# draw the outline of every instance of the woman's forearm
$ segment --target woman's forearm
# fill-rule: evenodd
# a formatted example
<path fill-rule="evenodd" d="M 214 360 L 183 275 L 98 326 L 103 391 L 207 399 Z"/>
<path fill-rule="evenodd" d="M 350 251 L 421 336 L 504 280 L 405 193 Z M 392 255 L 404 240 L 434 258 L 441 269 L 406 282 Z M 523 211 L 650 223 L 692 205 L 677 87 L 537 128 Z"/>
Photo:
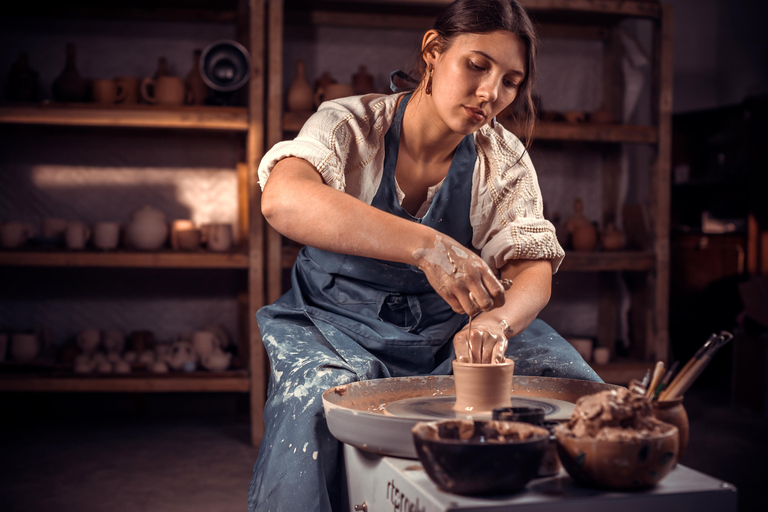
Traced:
<path fill-rule="evenodd" d="M 266 184 L 262 198 L 262 212 L 272 227 L 285 236 L 300 243 L 335 252 L 413 264 L 417 263 L 413 253 L 421 248 L 433 246 L 438 233 L 429 227 L 386 213 L 359 200 L 325 185 L 316 170 L 306 161 L 296 158 L 289 158 L 277 163 Z"/>
<path fill-rule="evenodd" d="M 512 260 L 501 270 L 501 277 L 511 279 L 514 283 L 505 293 L 506 299 L 503 306 L 481 314 L 474 320 L 477 324 L 496 325 L 504 321 L 508 327 L 505 334 L 507 338 L 517 335 L 529 326 L 547 304 L 551 296 L 552 270 L 551 263 L 547 260 Z"/>

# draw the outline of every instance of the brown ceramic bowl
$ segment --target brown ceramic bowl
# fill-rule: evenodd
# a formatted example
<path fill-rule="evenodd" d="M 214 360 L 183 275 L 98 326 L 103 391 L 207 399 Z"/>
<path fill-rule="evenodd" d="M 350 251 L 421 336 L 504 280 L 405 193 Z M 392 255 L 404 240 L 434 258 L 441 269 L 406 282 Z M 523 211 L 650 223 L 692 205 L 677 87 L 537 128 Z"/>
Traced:
<path fill-rule="evenodd" d="M 549 443 L 549 431 L 544 428 L 520 422 L 496 421 L 476 421 L 464 419 L 426 422 L 417 423 L 412 430 L 416 451 L 427 473 L 439 488 L 446 492 L 463 495 L 503 495 L 518 492 L 536 475 Z"/>
<path fill-rule="evenodd" d="M 555 429 L 559 458 L 568 473 L 577 483 L 591 487 L 628 490 L 652 487 L 669 473 L 677 462 L 678 452 L 678 429 L 672 425 L 664 424 L 662 433 L 649 437 L 637 437 L 630 440 L 602 440 L 589 437 L 578 438 L 573 436 L 565 423 Z"/>

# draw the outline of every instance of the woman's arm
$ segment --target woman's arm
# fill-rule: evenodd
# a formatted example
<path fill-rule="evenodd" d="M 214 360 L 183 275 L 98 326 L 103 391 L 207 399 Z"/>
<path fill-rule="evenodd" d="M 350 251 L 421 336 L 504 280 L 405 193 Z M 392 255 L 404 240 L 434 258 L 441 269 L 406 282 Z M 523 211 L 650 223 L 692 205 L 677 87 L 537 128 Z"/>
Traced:
<path fill-rule="evenodd" d="M 470 333 L 468 325 L 454 336 L 454 346 L 457 359 L 461 361 L 489 363 L 502 360 L 507 347 L 507 340 L 525 329 L 538 315 L 547 304 L 551 296 L 552 266 L 549 260 L 510 260 L 501 270 L 501 277 L 513 280 L 512 287 L 505 293 L 506 299 L 503 306 L 481 314 L 472 320 Z"/>
<path fill-rule="evenodd" d="M 427 226 L 386 213 L 355 198 L 325 185 L 318 171 L 304 159 L 286 158 L 275 165 L 265 185 L 262 196 L 262 212 L 269 223 L 280 233 L 298 242 L 325 250 L 416 265 L 425 272 L 431 285 L 457 312 L 474 314 L 502 305 L 504 301 L 503 287 L 482 259 L 449 237 Z"/>

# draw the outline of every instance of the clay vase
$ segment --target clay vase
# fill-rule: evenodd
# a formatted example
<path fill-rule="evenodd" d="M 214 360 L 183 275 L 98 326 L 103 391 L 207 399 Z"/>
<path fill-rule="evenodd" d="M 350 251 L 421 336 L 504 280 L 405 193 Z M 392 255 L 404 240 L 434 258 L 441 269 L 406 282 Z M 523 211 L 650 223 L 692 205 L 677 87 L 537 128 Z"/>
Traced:
<path fill-rule="evenodd" d="M 679 440 L 678 460 L 685 452 L 689 439 L 689 420 L 685 409 L 682 403 L 684 398 L 682 396 L 672 400 L 658 401 L 653 402 L 653 408 L 655 417 L 661 421 L 676 426 L 678 430 Z"/>
<path fill-rule="evenodd" d="M 615 223 L 608 223 L 607 227 L 601 236 L 603 248 L 607 251 L 615 251 L 623 249 L 625 245 L 625 236 L 615 228 Z"/>
<path fill-rule="evenodd" d="M 287 107 L 290 112 L 312 111 L 314 104 L 314 99 L 312 89 L 306 78 L 306 69 L 304 60 L 298 60 L 296 66 L 296 75 L 287 92 Z"/>
<path fill-rule="evenodd" d="M 511 392 L 514 369 L 514 361 L 510 359 L 505 359 L 504 363 L 484 364 L 460 362 L 456 360 L 453 361 L 453 369 L 455 382 L 456 400 L 454 407 L 455 411 L 467 414 L 486 413 L 496 408 L 511 406 Z"/>
<path fill-rule="evenodd" d="M 581 199 L 574 200 L 574 213 L 568 220 L 565 227 L 570 235 L 571 244 L 574 250 L 579 251 L 591 251 L 595 249 L 598 241 L 596 227 L 583 215 L 583 203 Z"/>
<path fill-rule="evenodd" d="M 68 43 L 66 47 L 66 61 L 65 68 L 54 81 L 52 87 L 52 93 L 54 100 L 62 102 L 82 102 L 87 101 L 89 93 L 89 88 L 88 81 L 83 78 L 79 73 L 76 66 L 76 49 L 74 43 Z"/>
<path fill-rule="evenodd" d="M 366 66 L 360 64 L 358 71 L 352 76 L 352 83 L 354 94 L 361 95 L 375 92 L 373 81 L 373 76 L 367 72 Z"/>
<path fill-rule="evenodd" d="M 38 100 L 39 92 L 39 82 L 38 73 L 30 68 L 28 56 L 26 52 L 20 52 L 15 63 L 11 66 L 7 80 L 6 91 L 6 97 L 9 102 L 33 102 Z"/>
<path fill-rule="evenodd" d="M 168 226 L 164 213 L 148 205 L 132 213 L 132 219 L 126 230 L 127 241 L 131 247 L 142 250 L 156 250 L 162 247 L 166 242 L 168 235 Z"/>
<path fill-rule="evenodd" d="M 192 67 L 185 78 L 186 98 L 188 104 L 197 105 L 203 105 L 208 97 L 209 91 L 208 87 L 202 77 L 200 70 L 200 64 L 201 50 L 197 49 L 193 51 Z"/>

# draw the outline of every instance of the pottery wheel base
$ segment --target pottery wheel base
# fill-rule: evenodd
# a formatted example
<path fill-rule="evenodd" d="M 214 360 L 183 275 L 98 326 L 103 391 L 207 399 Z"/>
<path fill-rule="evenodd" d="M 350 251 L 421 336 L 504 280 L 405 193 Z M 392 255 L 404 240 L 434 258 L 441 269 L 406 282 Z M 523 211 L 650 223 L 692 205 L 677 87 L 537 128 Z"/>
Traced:
<path fill-rule="evenodd" d="M 409 398 L 392 402 L 385 406 L 384 414 L 405 418 L 424 420 L 471 418 L 479 420 L 489 420 L 493 417 L 491 412 L 476 413 L 457 411 L 453 409 L 456 399 L 455 395 L 434 396 Z M 512 395 L 512 407 L 540 407 L 544 409 L 546 420 L 556 421 L 569 419 L 574 408 L 574 403 L 551 398 L 541 397 L 532 398 Z"/>

